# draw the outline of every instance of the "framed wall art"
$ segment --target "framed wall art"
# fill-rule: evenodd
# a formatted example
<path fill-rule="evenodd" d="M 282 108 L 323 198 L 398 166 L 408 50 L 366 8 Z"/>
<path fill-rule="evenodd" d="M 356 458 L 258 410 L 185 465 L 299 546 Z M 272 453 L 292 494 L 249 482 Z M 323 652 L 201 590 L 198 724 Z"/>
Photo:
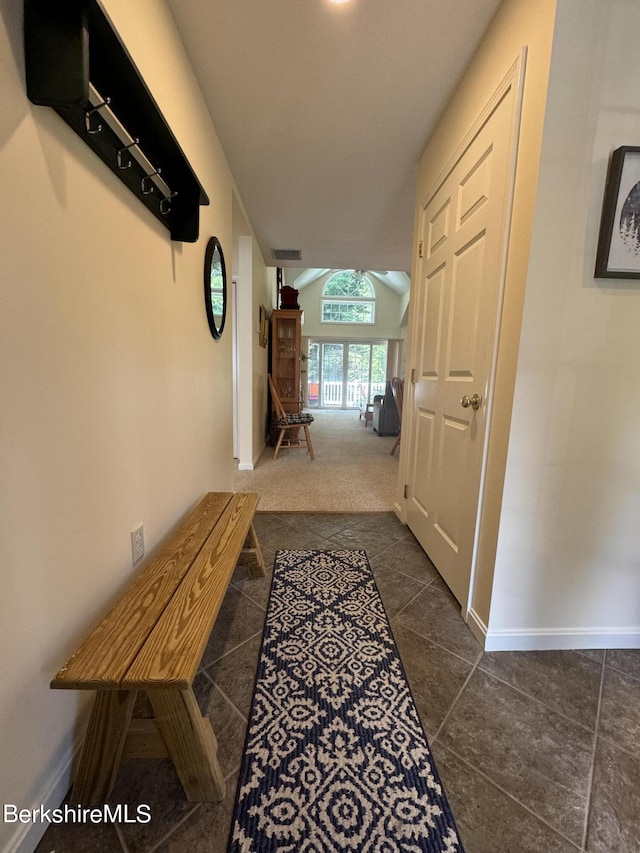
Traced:
<path fill-rule="evenodd" d="M 605 190 L 595 270 L 595 278 L 613 278 L 640 279 L 640 147 L 624 146 L 615 150 L 611 156 Z"/>
<path fill-rule="evenodd" d="M 269 327 L 269 314 L 267 308 L 263 305 L 260 306 L 259 323 L 259 343 L 261 347 L 266 348 L 268 343 Z"/>

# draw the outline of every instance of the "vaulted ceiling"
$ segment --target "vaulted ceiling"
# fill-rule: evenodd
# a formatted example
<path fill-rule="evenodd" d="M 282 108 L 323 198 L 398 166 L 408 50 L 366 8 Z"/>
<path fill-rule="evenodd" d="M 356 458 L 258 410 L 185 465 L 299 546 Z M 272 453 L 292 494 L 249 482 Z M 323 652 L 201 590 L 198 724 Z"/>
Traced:
<path fill-rule="evenodd" d="M 336 6 L 327 0 L 168 0 L 206 100 L 267 265 L 409 271 L 417 163 L 426 142 L 499 5 L 500 0 L 356 0 Z M 275 261 L 273 249 L 300 249 L 301 260 Z"/>

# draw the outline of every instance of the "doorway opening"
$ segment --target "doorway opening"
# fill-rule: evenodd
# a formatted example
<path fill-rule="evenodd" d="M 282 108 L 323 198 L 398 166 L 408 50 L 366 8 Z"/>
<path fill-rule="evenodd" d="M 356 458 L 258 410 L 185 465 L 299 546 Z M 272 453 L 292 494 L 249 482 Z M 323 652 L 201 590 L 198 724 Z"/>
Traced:
<path fill-rule="evenodd" d="M 351 409 L 358 408 L 373 401 L 374 395 L 384 394 L 387 362 L 387 341 L 327 341 L 311 340 L 309 346 L 309 353 L 307 365 L 307 399 L 309 408 Z"/>

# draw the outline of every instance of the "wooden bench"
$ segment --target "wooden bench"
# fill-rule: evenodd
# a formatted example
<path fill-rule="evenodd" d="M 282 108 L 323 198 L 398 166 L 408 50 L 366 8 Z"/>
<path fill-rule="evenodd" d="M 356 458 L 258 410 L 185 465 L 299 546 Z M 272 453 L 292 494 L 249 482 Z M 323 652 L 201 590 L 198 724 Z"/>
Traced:
<path fill-rule="evenodd" d="M 209 719 L 201 715 L 191 685 L 240 554 L 250 554 L 252 576 L 265 576 L 264 564 L 253 522 L 259 494 L 209 493 L 202 499 L 52 681 L 51 688 L 97 690 L 71 797 L 73 802 L 91 806 L 108 801 L 122 758 L 171 758 L 189 801 L 214 801 L 224 799 L 224 779 L 217 757 L 217 742 Z M 139 690 L 146 691 L 155 717 L 135 720 L 132 715 Z"/>

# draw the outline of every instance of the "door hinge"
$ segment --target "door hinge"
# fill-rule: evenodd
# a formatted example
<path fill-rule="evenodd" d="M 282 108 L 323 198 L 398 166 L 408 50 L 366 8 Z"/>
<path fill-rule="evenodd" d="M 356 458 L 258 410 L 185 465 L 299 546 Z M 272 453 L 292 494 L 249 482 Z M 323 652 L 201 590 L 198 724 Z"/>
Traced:
<path fill-rule="evenodd" d="M 417 381 L 416 374 L 417 374 L 417 370 L 416 368 L 412 368 L 411 373 L 411 384 L 415 385 Z"/>
<path fill-rule="evenodd" d="M 421 240 L 419 242 L 419 258 L 423 258 L 424 242 L 425 241 Z"/>
<path fill-rule="evenodd" d="M 404 498 L 408 500 L 409 494 L 408 495 L 409 490 L 409 485 L 407 484 L 405 484 L 404 489 Z"/>

